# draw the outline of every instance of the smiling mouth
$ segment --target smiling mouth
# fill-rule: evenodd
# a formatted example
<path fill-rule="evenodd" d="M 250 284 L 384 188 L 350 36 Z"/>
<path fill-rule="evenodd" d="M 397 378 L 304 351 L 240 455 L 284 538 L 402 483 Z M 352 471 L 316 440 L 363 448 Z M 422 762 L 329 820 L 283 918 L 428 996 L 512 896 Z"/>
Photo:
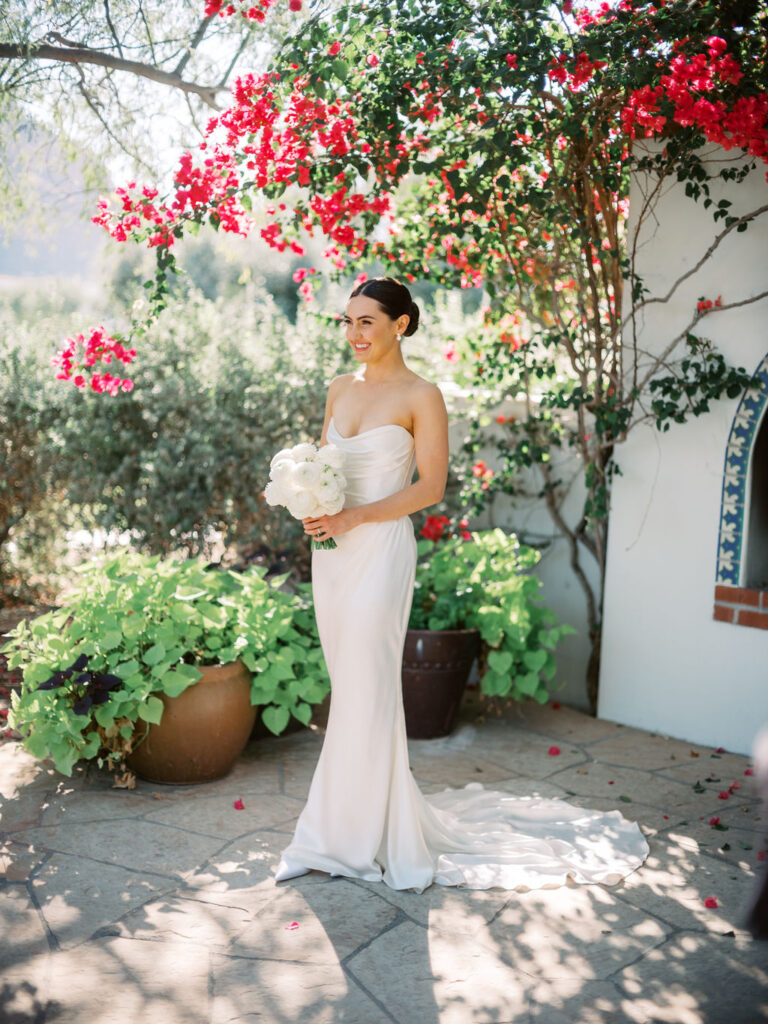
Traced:
<path fill-rule="evenodd" d="M 370 342 L 365 344 L 354 344 L 353 347 L 356 351 L 364 351 L 370 347 Z"/>

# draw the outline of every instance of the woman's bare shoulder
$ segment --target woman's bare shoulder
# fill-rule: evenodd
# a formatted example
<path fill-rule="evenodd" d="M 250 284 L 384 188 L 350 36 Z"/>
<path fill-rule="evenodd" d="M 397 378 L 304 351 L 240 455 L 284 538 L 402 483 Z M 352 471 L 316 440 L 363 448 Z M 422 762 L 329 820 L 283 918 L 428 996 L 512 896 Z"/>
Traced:
<path fill-rule="evenodd" d="M 413 379 L 410 386 L 412 397 L 415 404 L 430 403 L 444 404 L 444 400 L 440 388 L 435 384 L 413 373 Z"/>
<path fill-rule="evenodd" d="M 335 396 L 342 392 L 354 379 L 354 374 L 350 373 L 346 373 L 338 375 L 331 380 L 328 389 L 328 396 Z"/>

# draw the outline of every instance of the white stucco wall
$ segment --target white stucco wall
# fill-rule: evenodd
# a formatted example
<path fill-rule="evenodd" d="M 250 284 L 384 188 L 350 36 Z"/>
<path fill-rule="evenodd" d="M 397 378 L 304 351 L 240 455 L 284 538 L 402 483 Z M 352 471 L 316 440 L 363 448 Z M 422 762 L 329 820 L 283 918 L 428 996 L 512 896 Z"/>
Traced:
<path fill-rule="evenodd" d="M 725 449 L 738 399 L 717 402 L 710 413 L 660 435 L 653 426 L 639 426 L 615 452 L 623 474 L 614 481 L 609 529 L 599 710 L 600 717 L 747 754 L 757 729 L 768 720 L 768 630 L 713 621 L 716 560 Z M 640 337 L 642 347 L 657 353 L 686 324 L 698 298 L 723 296 L 723 303 L 741 300 L 768 289 L 768 215 L 764 215 L 744 233 L 732 233 L 709 262 L 680 288 L 669 304 L 647 307 Z M 695 263 L 724 225 L 713 223 L 710 213 L 684 196 L 681 185 L 667 190 L 657 208 L 655 223 L 641 233 L 640 272 L 653 295 L 665 294 L 673 280 Z M 768 352 L 768 300 L 705 318 L 697 327 L 698 335 L 711 338 L 730 363 L 753 371 Z M 744 184 L 713 189 L 712 197 L 732 199 L 734 212 L 743 212 L 768 202 L 765 167 L 760 167 Z M 639 207 L 640 185 L 635 181 L 631 195 L 631 218 Z M 731 159 L 728 154 L 714 150 L 717 159 Z"/>

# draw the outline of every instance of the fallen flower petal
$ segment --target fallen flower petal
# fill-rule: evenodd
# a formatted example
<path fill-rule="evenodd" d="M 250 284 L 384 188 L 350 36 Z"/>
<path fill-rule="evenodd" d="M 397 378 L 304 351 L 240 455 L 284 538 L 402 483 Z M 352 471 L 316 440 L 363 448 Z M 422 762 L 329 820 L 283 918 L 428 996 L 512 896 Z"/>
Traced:
<path fill-rule="evenodd" d="M 760 861 L 764 861 L 766 857 L 766 853 L 764 850 L 760 850 L 757 854 L 757 859 Z"/>
<path fill-rule="evenodd" d="M 718 816 L 714 816 L 710 818 L 709 823 L 712 826 L 716 826 L 720 824 L 720 819 Z"/>
<path fill-rule="evenodd" d="M 744 774 L 746 776 L 752 776 L 754 775 L 754 771 L 751 767 L 747 767 L 749 768 L 745 769 Z"/>
<path fill-rule="evenodd" d="M 715 753 L 719 754 L 723 754 L 725 752 L 724 748 L 720 747 L 719 747 L 715 749 Z"/>
<path fill-rule="evenodd" d="M 558 756 L 560 753 L 560 748 L 554 745 L 549 747 L 548 752 L 549 756 Z"/>
<path fill-rule="evenodd" d="M 287 930 L 294 930 L 298 929 L 299 925 L 297 921 L 293 921 L 289 923 L 285 926 L 286 931 Z"/>
<path fill-rule="evenodd" d="M 718 795 L 718 799 L 725 800 L 729 799 L 730 795 L 728 791 L 721 791 Z"/>
<path fill-rule="evenodd" d="M 244 810 L 244 804 L 242 799 L 238 797 L 238 799 L 234 801 L 233 805 L 234 809 L 239 810 Z"/>
<path fill-rule="evenodd" d="M 561 705 L 559 701 L 553 700 L 551 704 L 552 709 L 560 709 Z"/>
<path fill-rule="evenodd" d="M 735 792 L 735 790 L 739 789 L 741 784 L 737 782 L 733 782 L 729 785 L 728 790 L 731 794 Z"/>
<path fill-rule="evenodd" d="M 667 820 L 669 819 L 669 815 L 665 814 L 664 813 L 663 817 L 666 821 Z"/>
<path fill-rule="evenodd" d="M 709 897 L 704 900 L 705 907 L 713 909 L 718 907 L 718 900 L 714 897 Z"/>

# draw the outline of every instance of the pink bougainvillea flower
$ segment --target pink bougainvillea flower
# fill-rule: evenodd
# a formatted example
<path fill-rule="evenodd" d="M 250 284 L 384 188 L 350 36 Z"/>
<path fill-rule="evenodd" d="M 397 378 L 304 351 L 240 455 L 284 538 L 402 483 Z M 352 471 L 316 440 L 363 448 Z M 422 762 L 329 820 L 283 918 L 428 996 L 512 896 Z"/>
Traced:
<path fill-rule="evenodd" d="M 556 756 L 560 755 L 560 748 L 554 745 L 549 747 L 548 752 L 549 756 Z"/>
<path fill-rule="evenodd" d="M 286 924 L 285 929 L 286 930 L 294 930 L 298 929 L 299 925 L 297 921 L 293 921 Z"/>
<path fill-rule="evenodd" d="M 720 819 L 718 816 L 714 816 L 709 819 L 709 822 L 710 826 L 716 826 L 720 824 Z"/>
<path fill-rule="evenodd" d="M 373 68 L 377 67 L 379 63 L 379 59 L 376 54 L 370 53 L 366 59 L 368 66 Z"/>
<path fill-rule="evenodd" d="M 517 69 L 517 55 L 508 53 L 505 58 L 507 64 L 510 69 Z"/>
<path fill-rule="evenodd" d="M 747 776 L 753 776 L 754 772 L 753 768 L 749 767 L 748 768 L 744 770 L 744 775 Z"/>
<path fill-rule="evenodd" d="M 718 795 L 718 799 L 725 800 L 729 799 L 730 793 L 727 791 L 721 791 Z"/>
<path fill-rule="evenodd" d="M 714 909 L 718 907 L 718 900 L 714 897 L 707 897 L 704 902 L 705 907 L 710 909 Z"/>
<path fill-rule="evenodd" d="M 341 43 L 338 41 L 334 41 L 328 49 L 328 55 L 335 56 L 341 51 L 342 47 Z"/>
<path fill-rule="evenodd" d="M 736 782 L 732 782 L 728 788 L 728 792 L 732 794 L 738 789 L 740 788 L 740 783 Z"/>
<path fill-rule="evenodd" d="M 234 801 L 233 806 L 235 810 L 241 810 L 245 809 L 244 804 L 242 798 L 238 798 L 238 799 Z"/>
<path fill-rule="evenodd" d="M 292 11 L 297 12 L 302 9 L 302 0 L 289 0 L 289 9 Z"/>

